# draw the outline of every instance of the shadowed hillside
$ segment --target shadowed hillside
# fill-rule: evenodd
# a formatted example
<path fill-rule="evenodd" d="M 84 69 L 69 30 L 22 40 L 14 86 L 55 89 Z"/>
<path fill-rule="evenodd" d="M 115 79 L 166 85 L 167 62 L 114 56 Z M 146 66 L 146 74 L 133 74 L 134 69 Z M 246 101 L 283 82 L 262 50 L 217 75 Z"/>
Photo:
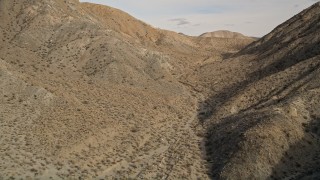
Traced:
<path fill-rule="evenodd" d="M 85 3 L 80 3 L 76 0 L 0 0 L 0 133 L 0 179 L 17 178 L 63 179 L 132 178 L 139 179 L 200 177 L 206 179 L 206 163 L 202 158 L 202 152 L 199 148 L 200 137 L 194 135 L 192 125 L 196 120 L 196 111 L 197 97 L 183 81 L 186 76 L 195 67 L 205 63 L 204 60 L 211 56 L 238 50 L 253 41 L 235 41 L 222 44 L 218 48 L 208 45 L 204 50 L 201 38 L 184 36 L 177 33 L 153 28 L 146 24 L 119 10 L 109 7 Z M 213 38 L 209 39 L 213 43 L 224 42 Z"/>
<path fill-rule="evenodd" d="M 319 38 L 320 4 L 318 3 L 289 20 L 258 41 L 235 33 L 219 33 L 194 37 L 154 28 L 117 9 L 89 3 L 81 3 L 77 0 L 0 0 L 0 160 L 0 179 L 178 179 L 248 179 L 319 178 L 319 110 L 320 65 Z"/>
<path fill-rule="evenodd" d="M 269 178 L 276 179 L 290 178 L 299 179 L 303 177 L 319 178 L 319 137 L 309 129 L 316 129 L 317 116 L 319 104 L 320 48 L 320 36 L 319 32 L 320 18 L 320 3 L 316 4 L 292 18 L 258 41 L 253 43 L 228 59 L 205 66 L 199 73 L 199 81 L 202 81 L 203 85 L 213 90 L 199 106 L 205 107 L 205 111 L 200 111 L 198 116 L 200 121 L 208 127 L 206 139 L 208 160 L 212 165 L 209 171 L 214 179 L 236 179 L 240 176 L 244 179 L 265 179 Z"/>

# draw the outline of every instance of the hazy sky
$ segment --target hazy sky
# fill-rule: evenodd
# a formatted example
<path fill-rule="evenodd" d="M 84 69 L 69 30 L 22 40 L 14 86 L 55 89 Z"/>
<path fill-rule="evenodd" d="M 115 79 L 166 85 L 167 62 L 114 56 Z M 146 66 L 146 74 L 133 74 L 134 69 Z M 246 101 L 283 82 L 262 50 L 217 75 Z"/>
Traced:
<path fill-rule="evenodd" d="M 278 25 L 309 6 L 318 1 L 319 0 L 235 0 L 79 0 L 99 4 L 103 4 L 120 9 L 145 22 L 155 27 L 181 32 L 190 35 L 199 35 L 203 33 L 218 30 L 229 30 L 239 32 L 246 35 L 260 37 L 268 33 Z"/>

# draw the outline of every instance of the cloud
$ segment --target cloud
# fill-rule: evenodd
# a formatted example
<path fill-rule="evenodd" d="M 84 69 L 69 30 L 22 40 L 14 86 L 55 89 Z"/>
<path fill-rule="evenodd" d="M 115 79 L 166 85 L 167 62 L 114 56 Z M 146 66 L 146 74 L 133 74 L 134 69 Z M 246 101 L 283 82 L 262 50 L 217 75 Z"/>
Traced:
<path fill-rule="evenodd" d="M 175 18 L 173 19 L 168 20 L 174 22 L 175 22 L 177 26 L 185 25 L 190 24 L 192 23 L 187 20 L 188 19 L 182 18 Z"/>
<path fill-rule="evenodd" d="M 235 26 L 235 24 L 224 24 L 224 26 L 231 27 Z"/>

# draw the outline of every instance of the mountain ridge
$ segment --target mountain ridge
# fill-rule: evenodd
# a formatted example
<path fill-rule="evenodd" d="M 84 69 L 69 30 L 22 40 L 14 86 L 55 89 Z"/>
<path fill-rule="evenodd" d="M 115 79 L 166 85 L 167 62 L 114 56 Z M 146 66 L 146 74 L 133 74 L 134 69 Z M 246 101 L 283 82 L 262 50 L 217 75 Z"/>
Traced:
<path fill-rule="evenodd" d="M 200 104 L 208 109 L 206 115 L 200 114 L 199 119 L 209 127 L 207 139 L 207 152 L 210 156 L 209 161 L 213 163 L 211 170 L 213 179 L 235 179 L 239 177 L 246 179 L 259 179 L 308 178 L 315 178 L 319 176 L 319 137 L 317 131 L 310 132 L 310 128 L 315 128 L 318 121 L 318 114 L 315 109 L 319 108 L 318 81 L 320 64 L 319 33 L 319 2 L 279 26 L 269 34 L 249 45 L 239 52 L 234 54 L 223 62 L 214 62 L 204 67 L 197 81 L 204 81 L 203 85 L 216 91 L 209 93 L 208 98 Z M 306 21 L 302 21 L 302 17 L 308 17 Z M 216 72 L 211 70 L 216 68 Z"/>
<path fill-rule="evenodd" d="M 233 32 L 226 30 L 217 30 L 219 31 L 207 32 L 202 34 L 198 37 L 208 37 L 225 38 L 231 38 L 240 39 L 244 39 L 251 38 L 249 37 L 237 32 Z"/>
<path fill-rule="evenodd" d="M 93 4 L 81 3 L 77 0 L 31 0 L 0 0 L 0 130 L 1 134 L 0 145 L 0 178 L 74 179 L 78 178 L 93 179 L 123 178 L 146 179 L 270 179 L 319 177 L 319 161 L 319 94 L 320 61 L 319 54 L 319 3 L 291 19 L 260 40 L 245 38 L 194 37 L 154 28 L 117 9 Z M 304 16 L 309 18 L 301 22 Z"/>

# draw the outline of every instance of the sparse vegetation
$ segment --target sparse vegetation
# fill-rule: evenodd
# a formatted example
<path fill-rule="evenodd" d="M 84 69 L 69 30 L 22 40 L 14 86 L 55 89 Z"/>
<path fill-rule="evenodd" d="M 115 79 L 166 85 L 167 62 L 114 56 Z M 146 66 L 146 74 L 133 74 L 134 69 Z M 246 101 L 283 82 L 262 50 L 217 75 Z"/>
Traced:
<path fill-rule="evenodd" d="M 319 86 L 319 4 L 302 13 L 311 15 L 307 21 L 299 21 L 300 16 L 281 26 L 269 35 L 253 43 L 256 39 L 229 33 L 234 38 L 191 37 L 164 30 L 155 29 L 123 12 L 113 8 L 70 0 L 33 0 L 2 0 L 0 8 L 0 89 L 0 179 L 16 178 L 21 179 L 170 179 L 208 179 L 212 178 L 235 179 L 242 177 L 246 179 L 283 178 L 318 177 L 319 171 Z M 288 45 L 283 42 L 287 36 L 293 37 Z"/>

